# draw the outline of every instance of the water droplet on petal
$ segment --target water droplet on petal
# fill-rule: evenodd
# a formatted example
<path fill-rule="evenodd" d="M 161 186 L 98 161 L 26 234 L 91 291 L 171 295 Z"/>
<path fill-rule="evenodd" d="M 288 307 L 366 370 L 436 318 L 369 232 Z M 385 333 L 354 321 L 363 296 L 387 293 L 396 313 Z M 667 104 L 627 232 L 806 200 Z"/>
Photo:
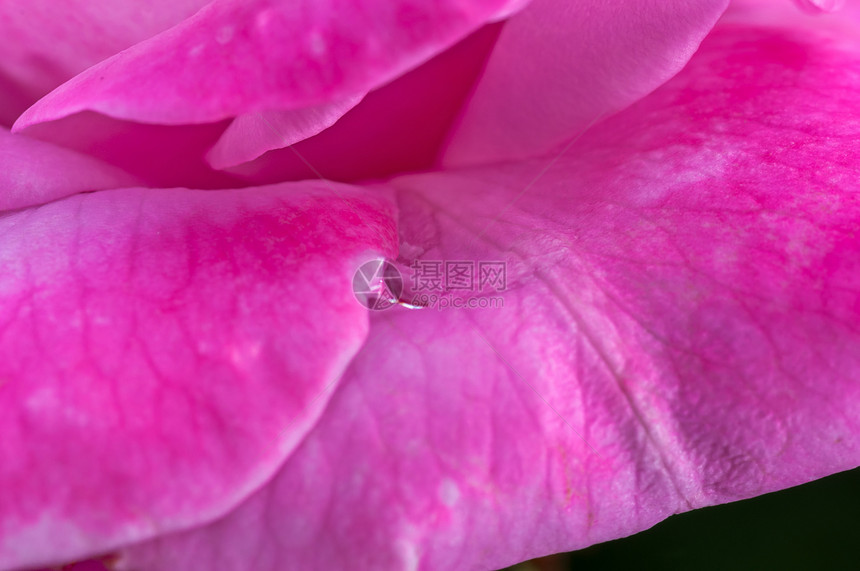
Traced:
<path fill-rule="evenodd" d="M 403 290 L 403 282 L 401 274 L 395 265 L 383 258 L 378 258 L 364 263 L 357 269 L 353 277 L 353 291 L 356 298 L 364 307 L 376 311 L 387 309 L 399 303 Z"/>

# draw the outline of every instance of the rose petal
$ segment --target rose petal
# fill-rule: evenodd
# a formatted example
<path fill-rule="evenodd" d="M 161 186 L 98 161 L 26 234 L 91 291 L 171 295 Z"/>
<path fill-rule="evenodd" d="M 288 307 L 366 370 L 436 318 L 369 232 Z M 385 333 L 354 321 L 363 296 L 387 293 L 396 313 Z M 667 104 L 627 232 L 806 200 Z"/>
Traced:
<path fill-rule="evenodd" d="M 845 5 L 845 0 L 796 0 L 796 3 L 800 6 L 811 11 L 824 12 L 834 12 L 839 10 Z"/>
<path fill-rule="evenodd" d="M 357 303 L 350 288 L 352 273 L 365 256 L 390 255 L 396 235 L 390 198 L 343 186 L 302 183 L 235 191 L 125 189 L 81 195 L 0 218 L 0 406 L 0 489 L 11 493 L 0 494 L 0 568 L 45 564 L 107 552 L 119 544 L 206 522 L 224 513 L 267 479 L 316 421 L 332 386 L 367 335 L 367 311 Z"/>
<path fill-rule="evenodd" d="M 274 149 L 254 161 L 232 168 L 228 171 L 248 182 L 257 184 L 287 180 L 299 180 L 318 177 L 347 182 L 385 178 L 408 171 L 426 170 L 437 164 L 439 149 L 482 68 L 498 35 L 501 24 L 486 26 L 422 65 L 380 88 L 369 93 L 364 99 L 329 128 L 286 149 L 277 149 L 284 140 L 292 140 L 289 127 L 277 129 L 271 124 L 262 145 L 251 136 L 236 144 L 261 149 L 268 147 Z M 283 139 L 273 137 L 275 129 Z M 294 112 L 279 112 L 285 116 Z"/>
<path fill-rule="evenodd" d="M 164 537 L 126 550 L 123 561 L 135 568 L 227 571 L 251 568 L 362 568 L 487 569 L 555 551 L 572 549 L 638 531 L 675 512 L 777 490 L 857 465 L 860 460 L 860 354 L 860 241 L 860 176 L 860 58 L 808 30 L 804 35 L 729 24 L 709 38 L 686 70 L 652 95 L 590 132 L 562 159 L 398 178 L 402 260 L 505 260 L 508 264 L 504 308 L 480 310 L 392 310 L 374 319 L 370 335 L 322 419 L 273 480 L 226 517 L 204 528 Z"/>
<path fill-rule="evenodd" d="M 65 147 L 94 157 L 132 173 L 149 186 L 166 188 L 179 186 L 200 189 L 230 189 L 248 185 L 244 181 L 228 172 L 214 170 L 204 161 L 204 156 L 228 126 L 227 121 L 212 124 L 171 126 L 144 124 L 118 120 L 93 112 L 83 112 L 46 124 L 40 124 L 26 130 L 27 136 Z"/>
<path fill-rule="evenodd" d="M 0 85 L 5 85 L 3 105 L 0 105 L 0 123 L 10 125 L 25 108 L 50 91 L 80 72 L 130 46 L 169 28 L 192 14 L 209 0 L 155 0 L 142 4 L 133 0 L 65 0 L 59 3 L 52 0 L 0 0 L 0 34 L 5 39 L 0 46 Z"/>
<path fill-rule="evenodd" d="M 380 178 L 408 170 L 426 169 L 435 164 L 439 148 L 495 41 L 500 27 L 496 24 L 485 27 L 429 61 L 370 94 L 340 119 L 336 114 L 346 110 L 322 106 L 325 113 L 332 112 L 325 120 L 338 120 L 334 125 L 315 136 L 310 136 L 318 123 L 307 124 L 308 110 L 271 111 L 240 116 L 229 125 L 226 121 L 214 124 L 173 126 L 140 124 L 116 119 L 92 112 L 79 113 L 60 120 L 27 128 L 27 135 L 87 153 L 132 172 L 151 186 L 190 186 L 194 188 L 235 188 L 239 186 L 324 177 L 328 179 L 350 182 L 370 178 Z M 260 153 L 305 139 L 290 148 L 266 153 L 255 160 L 223 171 L 214 171 L 202 160 L 211 147 L 208 158 L 219 168 L 249 159 Z M 261 129 L 245 129 L 250 123 Z"/>
<path fill-rule="evenodd" d="M 777 0 L 732 0 L 730 8 L 723 17 L 723 23 L 749 23 L 786 30 L 794 29 L 796 34 L 812 28 L 828 35 L 832 41 L 850 40 L 856 44 L 860 19 L 860 3 L 853 1 L 846 4 L 838 0 L 795 0 L 795 2 L 788 2 Z"/>
<path fill-rule="evenodd" d="M 487 68 L 465 110 L 442 161 L 450 166 L 516 159 L 544 154 L 601 119 L 625 107 L 647 94 L 678 72 L 693 54 L 726 6 L 727 0 L 678 0 L 644 3 L 635 0 L 626 2 L 594 0 L 536 0 L 507 23 L 488 63 Z"/>
<path fill-rule="evenodd" d="M 41 204 L 81 192 L 136 185 L 139 181 L 122 171 L 90 157 L 18 134 L 11 134 L 0 126 L 0 212 Z"/>
<path fill-rule="evenodd" d="M 234 119 L 207 155 L 207 160 L 215 169 L 225 169 L 256 159 L 269 150 L 286 147 L 318 134 L 332 125 L 361 101 L 364 95 L 356 95 L 339 100 L 293 111 L 267 111 L 240 116 Z"/>
<path fill-rule="evenodd" d="M 223 0 L 211 4 L 177 26 L 82 73 L 26 111 L 15 124 L 16 130 L 86 110 L 140 122 L 170 124 L 206 123 L 240 115 L 274 109 L 295 109 L 336 101 L 387 82 L 443 50 L 515 4 L 522 4 L 521 0 L 441 0 L 430 3 L 423 0 L 399 0 L 387 3 L 334 0 L 296 3 L 288 0 Z"/>

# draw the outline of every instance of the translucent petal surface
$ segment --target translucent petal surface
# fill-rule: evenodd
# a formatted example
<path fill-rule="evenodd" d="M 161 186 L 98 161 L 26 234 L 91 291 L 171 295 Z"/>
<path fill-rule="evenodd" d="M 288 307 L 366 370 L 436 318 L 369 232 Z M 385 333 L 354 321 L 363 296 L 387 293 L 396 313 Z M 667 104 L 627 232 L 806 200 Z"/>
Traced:
<path fill-rule="evenodd" d="M 493 162 L 541 155 L 570 139 L 596 122 L 636 101 L 677 73 L 690 58 L 725 8 L 728 0 L 677 0 L 660 2 L 580 0 L 535 0 L 526 9 L 512 17 L 503 30 L 476 90 L 464 110 L 459 128 L 455 130 L 442 162 L 449 166 Z"/>

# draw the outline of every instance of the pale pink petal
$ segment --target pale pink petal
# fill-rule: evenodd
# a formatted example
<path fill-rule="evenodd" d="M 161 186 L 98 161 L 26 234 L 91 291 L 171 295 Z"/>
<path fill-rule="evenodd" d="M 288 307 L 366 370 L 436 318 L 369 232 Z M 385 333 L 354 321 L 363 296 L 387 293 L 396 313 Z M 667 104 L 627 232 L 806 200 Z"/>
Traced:
<path fill-rule="evenodd" d="M 794 28 L 796 33 L 802 34 L 804 30 L 814 28 L 829 35 L 833 42 L 852 42 L 860 36 L 860 3 L 855 0 L 846 3 L 838 0 L 831 2 L 827 0 L 797 0 L 793 2 L 778 0 L 732 0 L 730 7 L 722 19 L 724 24 L 733 23 L 754 23 L 758 25 L 782 29 Z"/>
<path fill-rule="evenodd" d="M 107 552 L 117 545 L 204 523 L 224 513 L 269 478 L 315 422 L 340 375 L 365 338 L 368 312 L 355 301 L 350 282 L 355 267 L 368 256 L 390 255 L 397 236 L 389 197 L 334 184 L 302 183 L 233 191 L 126 189 L 85 194 L 0 217 L 0 435 L 0 569 L 45 564 Z"/>
<path fill-rule="evenodd" d="M 144 2 L 128 0 L 29 0 L 0 0 L 0 35 L 4 39 L 0 46 L 0 85 L 4 85 L 4 92 L 17 94 L 14 101 L 4 96 L 0 108 L 0 123 L 10 125 L 25 108 L 50 91 L 80 72 L 130 46 L 161 32 L 188 17 L 205 4 L 209 0 L 151 0 Z"/>
<path fill-rule="evenodd" d="M 656 92 L 586 135 L 564 158 L 397 178 L 403 267 L 413 260 L 507 261 L 507 288 L 501 293 L 503 308 L 479 310 L 392 309 L 374 318 L 368 342 L 353 362 L 321 421 L 266 487 L 217 523 L 126 550 L 126 568 L 154 570 L 335 569 L 490 569 L 549 552 L 572 549 L 639 531 L 675 512 L 766 493 L 860 464 L 860 266 L 860 175 L 860 56 L 828 43 L 811 29 L 800 33 L 730 25 L 711 36 L 686 70 Z"/>
<path fill-rule="evenodd" d="M 803 8 L 814 11 L 827 12 L 834 12 L 840 10 L 845 4 L 845 0 L 796 0 L 797 4 Z"/>
<path fill-rule="evenodd" d="M 349 0 L 222 0 L 209 5 L 179 25 L 84 72 L 27 110 L 15 124 L 18 129 L 86 110 L 97 111 L 113 117 L 151 123 L 176 124 L 212 122 L 240 115 L 274 109 L 297 109 L 333 101 L 377 87 L 420 64 L 521 1 L 501 0 L 399 0 L 388 2 Z"/>
<path fill-rule="evenodd" d="M 514 159 L 544 154 L 600 120 L 639 99 L 677 73 L 688 60 L 725 8 L 728 0 L 675 0 L 658 2 L 586 0 L 536 0 L 506 24 L 478 86 L 464 110 L 460 125 L 454 131 L 442 162 L 449 166 Z"/>
<path fill-rule="evenodd" d="M 12 210 L 41 204 L 77 193 L 136 185 L 139 181 L 121 170 L 84 155 L 18 134 L 11 134 L 0 126 L 0 211 Z"/>
<path fill-rule="evenodd" d="M 277 111 L 265 111 L 239 116 L 234 119 L 207 155 L 207 160 L 214 168 L 223 169 L 253 160 L 270 150 L 286 147 L 318 134 L 332 125 L 360 102 L 365 94 L 361 94 L 334 101 L 295 110 Z"/>

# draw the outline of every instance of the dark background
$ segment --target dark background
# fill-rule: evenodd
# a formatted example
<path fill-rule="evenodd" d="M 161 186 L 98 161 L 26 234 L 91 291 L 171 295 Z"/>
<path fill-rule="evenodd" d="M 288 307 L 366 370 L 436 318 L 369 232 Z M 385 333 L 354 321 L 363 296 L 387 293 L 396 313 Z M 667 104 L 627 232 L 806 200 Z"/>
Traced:
<path fill-rule="evenodd" d="M 648 530 L 630 537 L 592 546 L 586 549 L 526 563 L 513 567 L 508 571 L 548 571 L 626 569 L 636 570 L 669 569 L 702 571 L 713 570 L 860 570 L 860 468 L 801 486 L 735 503 L 706 508 L 674 516 Z"/>

